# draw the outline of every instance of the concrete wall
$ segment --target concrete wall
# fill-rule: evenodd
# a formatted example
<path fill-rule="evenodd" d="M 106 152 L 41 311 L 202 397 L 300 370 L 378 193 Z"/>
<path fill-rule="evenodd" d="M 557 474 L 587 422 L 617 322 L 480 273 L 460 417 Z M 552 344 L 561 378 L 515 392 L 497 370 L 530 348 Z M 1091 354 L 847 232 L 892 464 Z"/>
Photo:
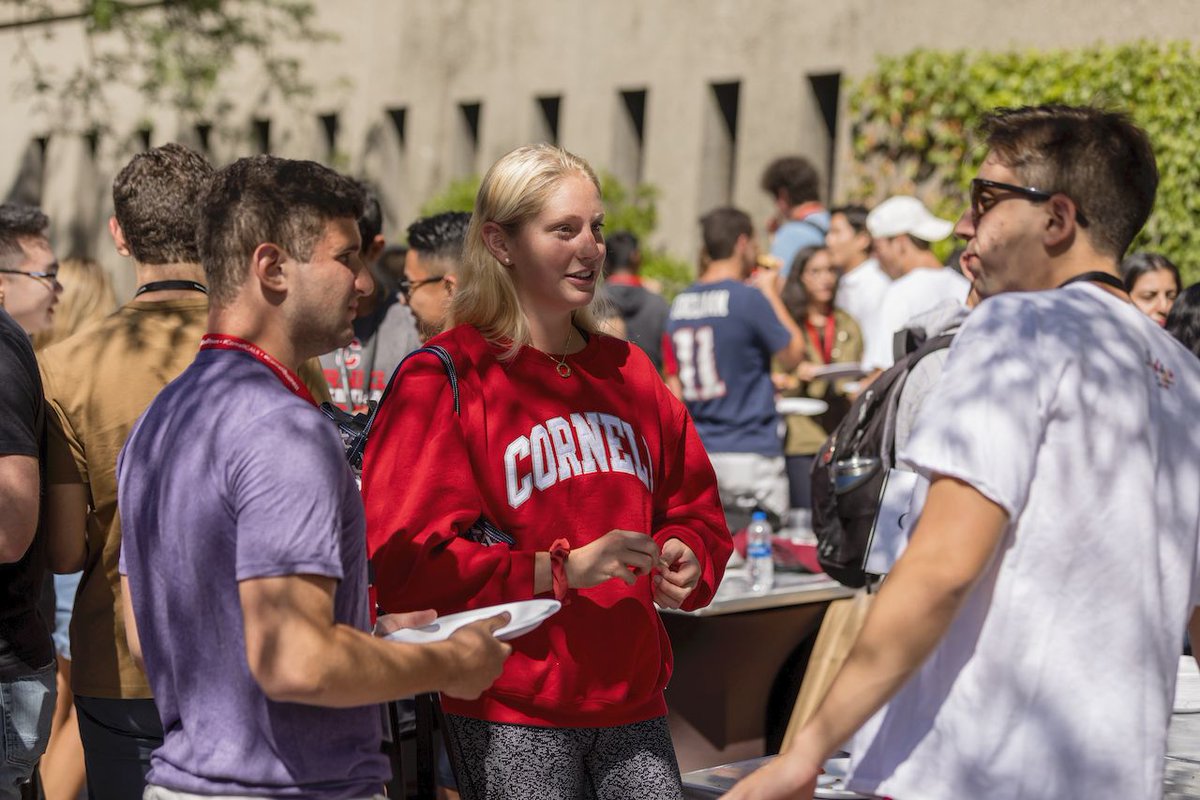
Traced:
<path fill-rule="evenodd" d="M 229 108 L 212 117 L 211 156 L 219 162 L 257 150 L 253 120 L 270 120 L 272 153 L 330 161 L 341 169 L 371 178 L 383 188 L 388 236 L 399 237 L 422 203 L 454 177 L 484 170 L 494 159 L 520 143 L 545 138 L 548 130 L 537 97 L 559 98 L 558 142 L 604 168 L 630 179 L 637 173 L 660 189 L 658 244 L 688 258 L 696 250 L 696 217 L 717 202 L 733 202 L 764 220 L 771 208 L 757 184 L 762 168 L 777 155 L 800 152 L 820 164 L 846 157 L 845 91 L 835 137 L 830 138 L 808 76 L 839 74 L 844 84 L 871 69 L 877 56 L 923 47 L 995 49 L 1052 48 L 1149 38 L 1200 40 L 1200 19 L 1195 0 L 1011 0 L 1004 4 L 970 0 L 592 0 L 318 0 L 320 26 L 337 34 L 338 41 L 298 49 L 317 91 L 311 99 L 286 105 L 263 93 L 263 81 L 248 62 L 236 65 L 222 87 Z M 88 252 L 113 265 L 123 290 L 130 283 L 110 253 L 101 224 L 110 209 L 106 190 L 114 172 L 141 144 L 137 131 L 151 125 L 150 142 L 197 141 L 193 121 L 181 121 L 170 109 L 148 107 L 132 91 L 119 91 L 107 115 L 113 132 L 100 138 L 94 154 L 79 134 L 50 134 L 43 164 L 37 141 L 73 114 L 42 107 L 18 90 L 26 75 L 17 57 L 24 42 L 49 63 L 71 63 L 83 50 L 79 23 L 58 23 L 48 41 L 39 32 L 0 30 L 0 86 L 5 124 L 0 127 L 0 191 L 38 197 L 53 217 L 59 253 Z M 736 139 L 731 140 L 711 86 L 738 83 Z M 645 92 L 644 138 L 639 155 L 621 92 Z M 479 103 L 478 141 L 471 141 L 461 106 Z M 337 115 L 338 134 L 331 152 L 319 116 Z M 836 200 L 841 172 L 835 168 L 831 183 Z M 404 114 L 403 142 L 393 119 Z"/>

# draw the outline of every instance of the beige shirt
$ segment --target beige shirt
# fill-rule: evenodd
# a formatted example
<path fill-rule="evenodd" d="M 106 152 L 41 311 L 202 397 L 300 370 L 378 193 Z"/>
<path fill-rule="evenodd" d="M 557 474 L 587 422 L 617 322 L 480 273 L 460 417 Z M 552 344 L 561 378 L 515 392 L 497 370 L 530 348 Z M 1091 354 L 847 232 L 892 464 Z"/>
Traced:
<path fill-rule="evenodd" d="M 160 390 L 191 364 L 207 326 L 207 298 L 202 297 L 160 302 L 131 301 L 110 316 L 45 349 L 39 357 L 48 411 L 47 484 L 88 484 L 89 508 L 86 521 L 88 552 L 71 620 L 72 690 L 80 696 L 107 698 L 147 698 L 152 696 L 144 675 L 130 657 L 121 610 L 119 563 L 121 536 L 117 506 L 116 461 L 130 430 Z M 315 359 L 303 367 L 300 375 L 320 403 L 330 395 Z"/>

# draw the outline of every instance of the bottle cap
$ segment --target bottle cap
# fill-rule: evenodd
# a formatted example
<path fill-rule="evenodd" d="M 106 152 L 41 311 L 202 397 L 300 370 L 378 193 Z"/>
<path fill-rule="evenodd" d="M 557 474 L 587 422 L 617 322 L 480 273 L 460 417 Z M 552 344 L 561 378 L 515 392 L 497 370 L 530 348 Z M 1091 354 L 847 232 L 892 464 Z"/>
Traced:
<path fill-rule="evenodd" d="M 767 514 L 763 511 L 754 511 L 751 516 L 752 521 L 763 521 L 767 520 Z"/>

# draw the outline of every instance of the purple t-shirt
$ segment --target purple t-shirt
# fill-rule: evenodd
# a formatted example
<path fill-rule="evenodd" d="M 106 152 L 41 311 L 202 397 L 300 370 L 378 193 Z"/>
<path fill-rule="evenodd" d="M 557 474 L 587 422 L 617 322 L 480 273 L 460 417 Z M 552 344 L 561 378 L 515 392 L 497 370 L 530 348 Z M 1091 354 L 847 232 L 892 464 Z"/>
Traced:
<path fill-rule="evenodd" d="M 132 432 L 118 460 L 118 498 L 123 534 L 121 572 L 128 575 L 146 668 L 165 731 L 165 743 L 152 754 L 149 783 L 188 793 L 341 800 L 379 793 L 390 772 L 380 752 L 381 728 L 378 707 L 335 709 L 269 700 L 249 673 L 237 583 L 246 579 L 301 574 L 336 578 L 335 620 L 365 630 L 369 627 L 364 519 L 361 501 L 334 427 L 310 404 L 290 393 L 267 367 L 241 351 L 206 350 L 155 399 Z"/>

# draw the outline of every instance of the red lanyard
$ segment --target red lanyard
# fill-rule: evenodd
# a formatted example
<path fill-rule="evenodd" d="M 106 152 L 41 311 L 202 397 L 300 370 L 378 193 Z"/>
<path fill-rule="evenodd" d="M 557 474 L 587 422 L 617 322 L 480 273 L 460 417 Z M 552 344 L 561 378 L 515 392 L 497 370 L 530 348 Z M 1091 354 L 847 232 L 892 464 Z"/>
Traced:
<path fill-rule="evenodd" d="M 268 353 L 249 341 L 229 335 L 216 333 L 208 333 L 201 339 L 200 350 L 234 350 L 248 353 L 269 368 L 292 393 L 316 406 L 317 404 L 311 393 L 297 375 Z"/>
<path fill-rule="evenodd" d="M 822 363 L 827 364 L 831 362 L 833 345 L 835 334 L 835 321 L 834 316 L 831 312 L 826 318 L 824 335 L 823 339 L 818 338 L 817 331 L 810 321 L 806 319 L 805 326 L 810 340 L 814 349 L 822 359 Z"/>

